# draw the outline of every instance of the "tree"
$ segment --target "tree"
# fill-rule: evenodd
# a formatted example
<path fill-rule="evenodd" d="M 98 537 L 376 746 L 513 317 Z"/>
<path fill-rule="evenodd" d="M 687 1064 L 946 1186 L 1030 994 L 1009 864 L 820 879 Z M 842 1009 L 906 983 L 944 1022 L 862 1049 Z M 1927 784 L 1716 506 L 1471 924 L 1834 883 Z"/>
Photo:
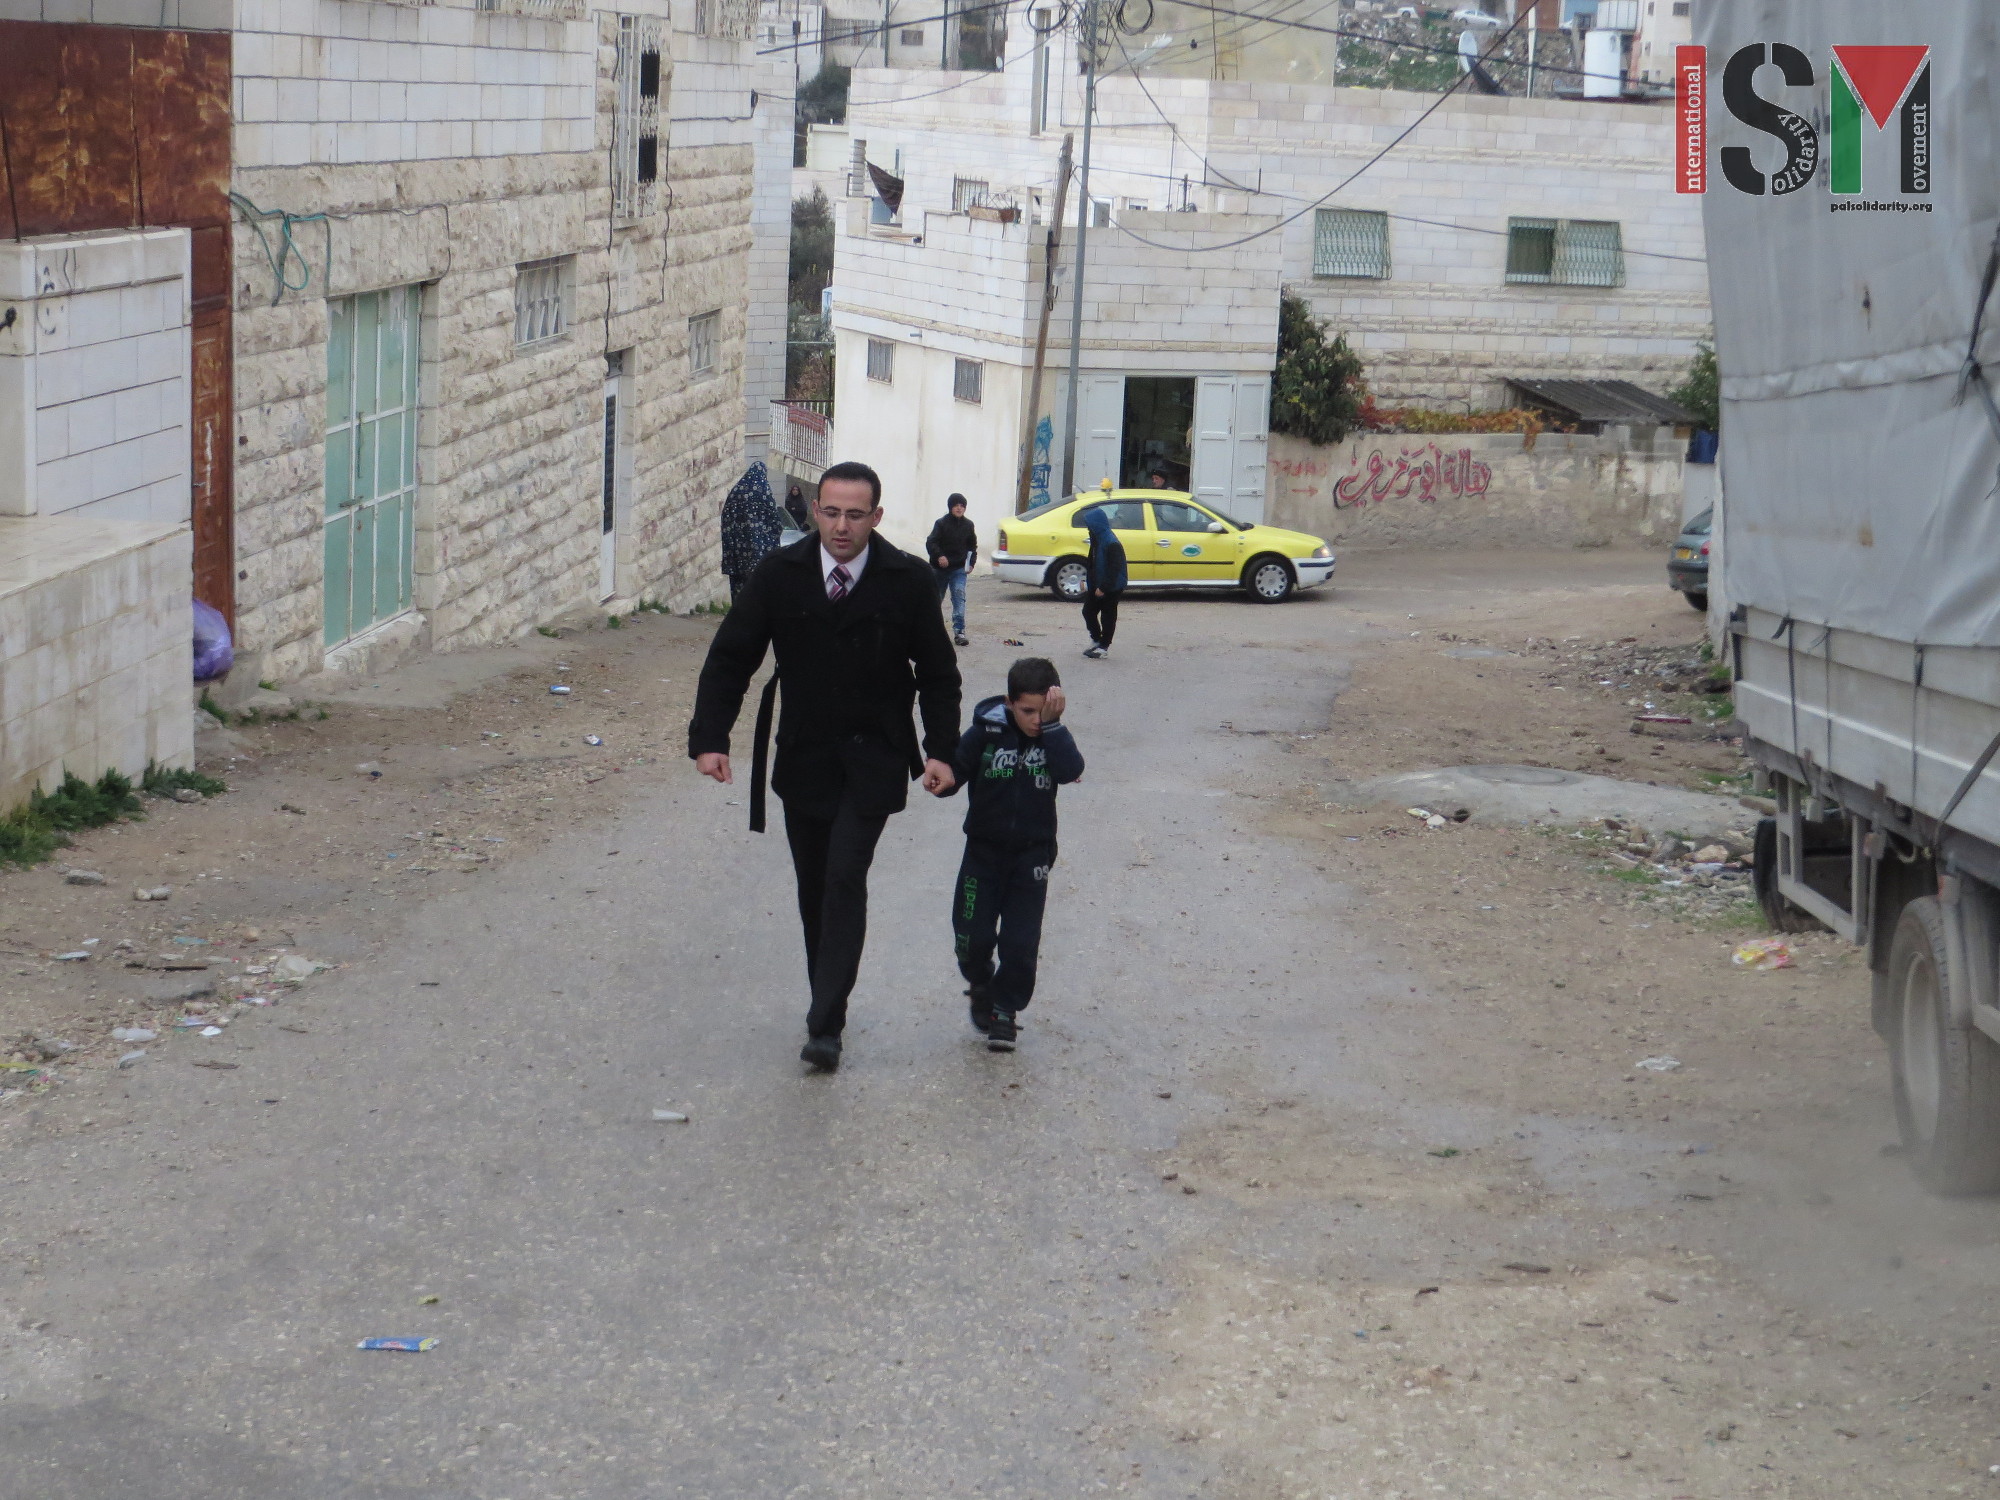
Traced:
<path fill-rule="evenodd" d="M 1330 338 L 1328 326 L 1315 317 L 1304 299 L 1290 292 L 1281 295 L 1278 352 L 1272 384 L 1270 429 L 1318 444 L 1338 443 L 1355 427 L 1366 391 L 1360 358 L 1337 333 Z"/>
<path fill-rule="evenodd" d="M 816 316 L 819 311 L 822 289 L 830 283 L 833 271 L 834 245 L 833 219 L 830 202 L 817 186 L 810 196 L 796 200 L 793 206 L 790 245 L 788 302 L 796 309 L 804 309 Z"/>
<path fill-rule="evenodd" d="M 1719 433 L 1719 371 L 1715 349 L 1710 341 L 1704 340 L 1698 343 L 1696 353 L 1682 382 L 1667 393 L 1670 398 L 1694 414 L 1700 427 Z"/>
<path fill-rule="evenodd" d="M 851 68 L 830 62 L 823 64 L 817 75 L 798 86 L 796 94 L 797 115 L 801 124 L 844 124 L 851 76 Z"/>

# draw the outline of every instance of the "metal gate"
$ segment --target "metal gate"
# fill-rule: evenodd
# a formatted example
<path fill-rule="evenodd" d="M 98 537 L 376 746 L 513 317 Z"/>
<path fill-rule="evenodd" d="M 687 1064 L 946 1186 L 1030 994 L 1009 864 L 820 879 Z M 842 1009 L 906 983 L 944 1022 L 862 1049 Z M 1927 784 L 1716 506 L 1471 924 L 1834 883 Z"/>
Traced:
<path fill-rule="evenodd" d="M 325 456 L 325 644 L 338 645 L 412 608 L 419 355 L 420 287 L 411 285 L 330 301 L 328 416 Z"/>

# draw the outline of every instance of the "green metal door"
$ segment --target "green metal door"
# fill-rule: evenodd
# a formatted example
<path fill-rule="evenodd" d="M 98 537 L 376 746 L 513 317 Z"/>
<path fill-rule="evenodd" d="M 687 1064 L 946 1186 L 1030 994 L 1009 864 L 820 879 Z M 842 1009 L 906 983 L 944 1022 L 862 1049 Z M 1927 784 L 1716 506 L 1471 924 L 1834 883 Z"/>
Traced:
<path fill-rule="evenodd" d="M 325 644 L 337 645 L 412 607 L 420 287 L 412 285 L 330 301 L 328 415 L 325 456 Z"/>

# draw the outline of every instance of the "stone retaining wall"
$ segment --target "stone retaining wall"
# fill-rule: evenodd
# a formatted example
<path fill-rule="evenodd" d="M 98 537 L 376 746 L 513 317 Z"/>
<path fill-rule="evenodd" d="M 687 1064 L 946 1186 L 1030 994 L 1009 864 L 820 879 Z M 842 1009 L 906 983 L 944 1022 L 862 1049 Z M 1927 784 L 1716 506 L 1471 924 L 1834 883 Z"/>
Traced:
<path fill-rule="evenodd" d="M 1326 448 L 1274 433 L 1270 440 L 1266 520 L 1340 542 L 1393 545 L 1597 546 L 1667 542 L 1679 528 L 1684 440 L 1667 429 L 1639 429 L 1598 436 L 1541 434 L 1531 448 L 1514 434 L 1358 435 Z"/>

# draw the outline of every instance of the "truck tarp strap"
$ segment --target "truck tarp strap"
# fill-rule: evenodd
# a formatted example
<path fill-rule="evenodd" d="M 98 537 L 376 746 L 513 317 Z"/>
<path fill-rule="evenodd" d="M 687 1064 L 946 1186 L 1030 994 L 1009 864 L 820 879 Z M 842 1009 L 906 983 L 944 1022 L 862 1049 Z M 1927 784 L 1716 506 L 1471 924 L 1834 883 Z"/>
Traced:
<path fill-rule="evenodd" d="M 1978 780 L 2000 749 L 2000 734 L 1996 734 L 1975 761 L 1938 817 L 1941 830 L 1956 808 Z"/>
<path fill-rule="evenodd" d="M 1962 404 L 1969 389 L 1976 389 L 1996 435 L 2000 437 L 2000 408 L 1985 375 L 1978 351 L 1987 306 L 2000 272 L 2000 229 L 1997 228 L 1980 284 L 1979 295 L 1955 401 Z"/>

